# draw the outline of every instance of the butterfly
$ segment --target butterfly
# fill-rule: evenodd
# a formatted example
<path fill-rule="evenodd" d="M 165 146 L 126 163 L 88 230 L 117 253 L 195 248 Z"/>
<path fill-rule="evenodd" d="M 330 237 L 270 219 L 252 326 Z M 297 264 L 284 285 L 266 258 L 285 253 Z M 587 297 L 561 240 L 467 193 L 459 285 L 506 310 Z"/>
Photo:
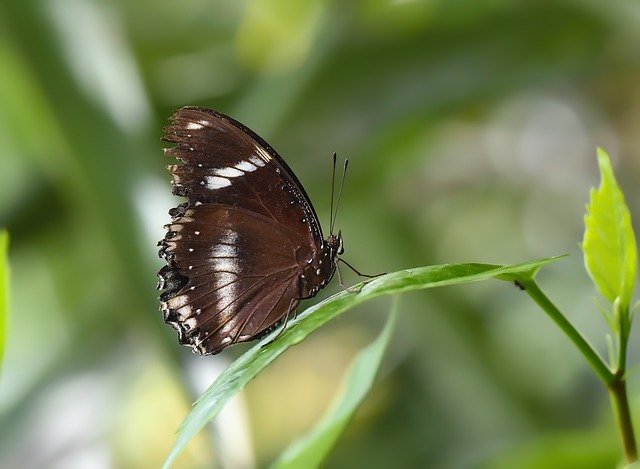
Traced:
<path fill-rule="evenodd" d="M 163 140 L 177 145 L 163 149 L 166 155 L 177 158 L 181 163 L 168 166 L 174 195 L 185 197 L 187 201 L 170 210 L 171 222 L 165 226 L 166 234 L 159 244 L 159 255 L 167 264 L 158 272 L 161 308 L 165 322 L 177 330 L 180 344 L 190 345 L 195 353 L 217 354 L 230 345 L 260 338 L 293 315 L 301 300 L 313 297 L 332 280 L 343 246 L 341 233 L 333 234 L 333 214 L 329 238 L 325 239 L 315 210 L 301 183 L 280 155 L 258 135 L 234 119 L 211 109 L 185 106 L 174 113 L 169 126 L 165 127 Z"/>

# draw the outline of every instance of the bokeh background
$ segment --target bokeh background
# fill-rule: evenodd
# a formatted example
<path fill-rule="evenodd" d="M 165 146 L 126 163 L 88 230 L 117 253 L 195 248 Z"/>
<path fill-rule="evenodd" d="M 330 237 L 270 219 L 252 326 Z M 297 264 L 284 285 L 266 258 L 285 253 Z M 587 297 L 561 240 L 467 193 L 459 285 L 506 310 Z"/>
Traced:
<path fill-rule="evenodd" d="M 600 145 L 609 151 L 638 228 L 640 217 L 640 7 L 634 1 L 317 0 L 127 1 L 113 0 L 2 0 L 0 7 L 0 225 L 11 230 L 12 302 L 7 352 L 0 387 L 0 467 L 41 468 L 152 468 L 160 466 L 193 399 L 246 347 L 234 347 L 217 356 L 200 359 L 178 344 L 172 329 L 162 323 L 155 292 L 156 248 L 169 208 L 180 201 L 171 195 L 159 138 L 172 110 L 187 104 L 213 107 L 238 119 L 266 138 L 287 160 L 309 192 L 325 227 L 328 223 L 331 152 L 350 158 L 351 166 L 337 223 L 345 236 L 346 259 L 366 272 L 391 271 L 413 266 L 464 261 L 512 263 L 569 252 L 570 256 L 546 268 L 539 277 L 543 289 L 604 354 L 606 329 L 596 294 L 583 270 L 579 244 L 589 188 L 598 182 L 595 148 Z M 496 281 L 405 295 L 402 300 L 400 322 L 376 387 L 327 461 L 326 467 L 519 468 L 605 468 L 617 465 L 621 449 L 605 391 L 571 344 L 535 305 L 510 284 Z M 182 455 L 175 467 L 264 467 L 322 414 L 353 354 L 376 335 L 390 305 L 386 298 L 349 312 L 293 349 L 256 379 Z M 631 340 L 630 398 L 638 416 L 638 338 Z M 336 281 L 323 295 L 340 289 Z M 358 279 L 346 271 L 347 284 Z"/>

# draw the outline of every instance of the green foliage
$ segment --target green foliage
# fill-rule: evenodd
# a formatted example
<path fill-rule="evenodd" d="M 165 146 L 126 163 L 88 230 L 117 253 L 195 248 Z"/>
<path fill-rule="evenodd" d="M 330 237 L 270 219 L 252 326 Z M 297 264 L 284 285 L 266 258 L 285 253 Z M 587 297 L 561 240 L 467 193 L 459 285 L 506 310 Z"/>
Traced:
<path fill-rule="evenodd" d="M 514 281 L 521 278 L 531 278 L 540 267 L 556 259 L 549 258 L 511 266 L 505 266 L 475 263 L 471 264 L 448 264 L 409 269 L 387 274 L 367 282 L 360 283 L 325 300 L 309 308 L 290 323 L 288 328 L 278 335 L 278 330 L 269 335 L 249 350 L 226 369 L 197 401 L 180 428 L 174 446 L 166 460 L 164 467 L 169 467 L 186 444 L 211 420 L 215 418 L 231 397 L 239 391 L 260 372 L 291 346 L 298 344 L 314 331 L 332 319 L 361 303 L 380 296 L 423 289 L 481 281 L 496 278 L 509 281 Z"/>
<path fill-rule="evenodd" d="M 302 2 L 295 0 L 267 0 L 258 2 L 250 2 L 247 6 L 247 10 L 238 30 L 237 48 L 240 55 L 250 66 L 272 72 L 279 69 L 288 69 L 298 65 L 309 53 L 322 16 L 323 0 L 309 0 Z M 290 39 L 296 37 L 295 42 Z"/>
<path fill-rule="evenodd" d="M 0 1 L 0 224 L 11 232 L 11 336 L 5 356 L 0 425 L 0 467 L 61 465 L 88 454 L 86 426 L 70 424 L 67 417 L 77 404 L 72 391 L 79 380 L 103 392 L 83 394 L 83 405 L 104 408 L 103 394 L 115 389 L 120 407 L 123 394 L 140 393 L 118 427 L 109 411 L 90 424 L 100 435 L 91 440 L 119 467 L 157 467 L 171 447 L 176 421 L 166 417 L 184 415 L 183 396 L 192 401 L 191 357 L 162 320 L 153 283 L 160 264 L 153 251 L 172 204 L 159 135 L 172 110 L 189 103 L 212 107 L 236 117 L 264 136 L 289 162 L 310 195 L 321 221 L 329 218 L 329 156 L 334 150 L 353 161 L 338 219 L 350 261 L 368 271 L 391 271 L 409 266 L 473 260 L 497 263 L 575 248 L 577 187 L 591 163 L 585 150 L 606 129 L 622 148 L 632 148 L 636 137 L 629 113 L 640 71 L 637 22 L 633 2 L 472 2 L 429 1 L 293 2 L 289 0 L 197 2 L 48 2 Z M 527 445 L 537 461 L 554 458 L 546 445 L 535 445 L 549 428 L 607 428 L 608 421 L 588 418 L 610 408 L 604 393 L 595 394 L 582 366 L 565 354 L 566 342 L 517 290 L 484 284 L 407 296 L 399 322 L 407 341 L 391 343 L 399 359 L 389 377 L 393 391 L 347 445 L 338 445 L 330 461 L 340 467 L 476 467 L 493 454 Z M 545 279 L 568 310 L 583 311 L 588 293 L 579 282 L 581 266 L 573 259 L 546 273 Z M 299 429 L 297 420 L 284 418 L 281 426 L 267 420 L 250 419 L 251 434 L 273 433 L 274 439 L 254 439 L 256 466 L 265 466 Z M 286 382 L 269 383 L 273 393 L 292 390 L 294 405 L 323 406 L 303 391 L 307 381 L 297 378 L 297 350 L 282 361 Z M 171 378 L 153 390 L 122 380 L 132 369 L 161 369 Z M 343 322 L 307 344 L 311 354 L 319 344 L 354 354 L 355 342 L 337 343 Z M 210 369 L 237 355 L 242 346 L 199 362 Z M 638 157 L 630 153 L 620 157 L 628 181 L 638 180 L 639 166 L 623 159 Z M 356 338 L 369 317 L 355 314 L 344 322 Z M 586 331 L 597 352 L 605 347 L 595 322 Z M 61 427 L 68 438 L 63 454 L 50 434 Z M 638 186 L 629 183 L 626 201 L 638 201 Z M 259 400 L 249 389 L 246 401 L 251 410 Z M 372 313 L 381 312 L 383 301 L 366 305 Z M 197 442 L 181 455 L 189 459 Z M 211 466 L 202 460 L 186 467 Z M 586 396 L 582 406 L 573 396 Z"/>
<path fill-rule="evenodd" d="M 274 469 L 289 469 L 319 467 L 346 427 L 355 412 L 364 399 L 371 388 L 395 326 L 398 296 L 394 300 L 394 307 L 389 316 L 385 326 L 375 341 L 360 351 L 344 377 L 341 394 L 337 395 L 332 406 L 326 414 L 311 431 L 291 444 L 274 464 Z"/>
<path fill-rule="evenodd" d="M 480 469 L 565 469 L 570 468 L 591 469 L 614 468 L 619 460 L 619 454 L 611 448 L 614 441 L 613 435 L 609 432 L 588 430 L 589 431 L 574 431 L 568 430 L 563 432 L 555 432 L 543 435 L 538 441 L 513 451 L 508 451 L 495 457 L 490 463 L 482 465 Z"/>
<path fill-rule="evenodd" d="M 9 236 L 7 230 L 0 230 L 0 368 L 2 364 L 5 348 L 7 334 L 9 299 L 9 268 L 7 254 L 9 243 Z"/>
<path fill-rule="evenodd" d="M 637 447 L 630 412 L 625 381 L 627 349 L 627 345 L 631 328 L 631 317 L 629 307 L 635 284 L 637 272 L 637 248 L 629 211 L 614 175 L 607 152 L 599 148 L 597 154 L 601 177 L 601 183 L 598 189 L 591 189 L 591 199 L 585 218 L 585 229 L 583 248 L 586 269 L 599 291 L 612 305 L 612 314 L 606 316 L 615 335 L 617 347 L 617 355 L 610 344 L 610 358 L 613 370 L 609 375 L 611 379 L 605 380 L 622 440 L 626 463 L 631 463 L 637 460 Z"/>
<path fill-rule="evenodd" d="M 619 300 L 621 310 L 629 309 L 637 273 L 637 263 L 636 242 L 631 222 L 629 210 L 614 175 L 608 155 L 604 150 L 598 149 L 598 160 L 601 176 L 601 183 L 598 189 L 592 189 L 590 202 L 585 219 L 585 231 L 582 245 L 584 253 L 585 266 L 599 292 L 612 304 Z"/>

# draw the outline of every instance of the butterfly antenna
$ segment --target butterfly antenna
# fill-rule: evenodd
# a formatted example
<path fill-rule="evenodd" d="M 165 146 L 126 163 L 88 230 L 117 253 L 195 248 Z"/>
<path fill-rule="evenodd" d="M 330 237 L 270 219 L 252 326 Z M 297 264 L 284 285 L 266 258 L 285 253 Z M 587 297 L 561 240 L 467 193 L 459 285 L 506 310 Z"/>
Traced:
<path fill-rule="evenodd" d="M 332 170 L 332 183 L 331 190 L 330 213 L 330 228 L 329 232 L 331 236 L 333 233 L 333 226 L 334 218 L 333 211 L 334 195 L 335 179 L 336 165 L 337 155 L 335 151 L 332 158 L 333 159 Z"/>
<path fill-rule="evenodd" d="M 335 220 L 337 216 L 337 210 L 340 202 L 346 176 L 348 165 L 349 160 L 345 159 L 343 168 L 343 172 L 339 189 L 338 194 L 337 200 L 334 212 L 333 213 L 333 218 L 330 225 L 331 227 L 331 233 L 333 228 L 335 224 Z"/>

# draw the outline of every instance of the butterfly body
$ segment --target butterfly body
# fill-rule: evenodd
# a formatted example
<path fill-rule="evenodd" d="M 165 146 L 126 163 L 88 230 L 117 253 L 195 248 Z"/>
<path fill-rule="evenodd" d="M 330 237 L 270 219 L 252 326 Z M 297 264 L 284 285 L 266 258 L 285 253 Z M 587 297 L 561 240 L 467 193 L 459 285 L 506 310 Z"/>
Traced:
<path fill-rule="evenodd" d="M 281 157 L 263 140 L 249 129 L 229 117 L 209 109 L 187 107 L 179 110 L 172 116 L 172 124 L 165 128 L 164 140 L 178 144 L 165 150 L 165 154 L 176 157 L 183 163 L 168 166 L 172 178 L 173 194 L 187 198 L 187 202 L 171 210 L 172 221 L 166 227 L 166 235 L 159 243 L 159 256 L 168 263 L 158 272 L 161 306 L 165 321 L 177 330 L 180 343 L 190 345 L 194 351 L 203 354 L 217 353 L 233 343 L 249 341 L 261 336 L 293 313 L 301 300 L 315 296 L 332 278 L 342 246 L 342 236 L 332 234 L 325 240 L 313 206 L 297 178 Z"/>

